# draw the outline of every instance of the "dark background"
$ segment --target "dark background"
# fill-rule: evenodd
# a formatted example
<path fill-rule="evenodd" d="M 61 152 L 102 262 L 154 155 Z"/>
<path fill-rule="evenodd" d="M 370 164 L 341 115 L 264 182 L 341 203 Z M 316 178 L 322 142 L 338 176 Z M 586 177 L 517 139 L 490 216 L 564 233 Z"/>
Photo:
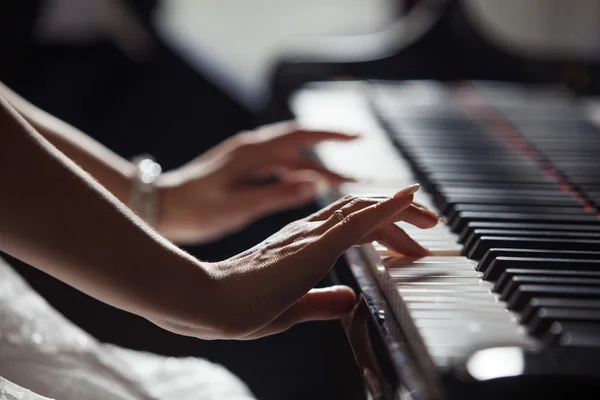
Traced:
<path fill-rule="evenodd" d="M 383 59 L 365 63 L 328 64 L 327 60 L 293 61 L 281 60 L 273 74 L 273 97 L 269 107 L 263 114 L 252 114 L 230 98 L 204 77 L 185 63 L 155 36 L 156 47 L 151 57 L 143 61 L 133 61 L 125 57 L 108 41 L 85 47 L 38 46 L 32 41 L 31 32 L 41 1 L 19 0 L 0 4 L 0 79 L 34 104 L 79 128 L 127 159 L 144 151 L 153 154 L 166 170 L 178 166 L 239 131 L 252 128 L 260 124 L 290 117 L 284 102 L 290 92 L 308 80 L 327 79 L 341 75 L 367 78 L 416 79 L 420 78 L 453 79 L 471 78 L 528 81 L 563 82 L 583 92 L 597 93 L 597 67 L 582 61 L 574 63 L 536 63 L 506 55 L 479 37 L 466 24 L 459 7 L 451 6 L 443 20 L 415 45 Z M 105 305 L 14 259 L 6 258 L 53 306 L 78 325 L 100 340 L 135 349 L 152 351 L 160 354 L 203 357 L 223 364 L 246 382 L 260 399 L 320 399 L 361 398 L 361 382 L 349 347 L 339 322 L 306 323 L 295 327 L 283 334 L 250 342 L 222 341 L 203 341 L 171 334 L 138 317 Z M 260 241 L 287 223 L 307 214 L 317 207 L 313 206 L 268 217 L 236 235 L 214 243 L 186 248 L 190 253 L 204 260 L 219 260 L 240 252 Z M 149 16 L 155 1 L 129 1 L 150 30 Z M 584 82 L 574 77 L 587 76 Z"/>

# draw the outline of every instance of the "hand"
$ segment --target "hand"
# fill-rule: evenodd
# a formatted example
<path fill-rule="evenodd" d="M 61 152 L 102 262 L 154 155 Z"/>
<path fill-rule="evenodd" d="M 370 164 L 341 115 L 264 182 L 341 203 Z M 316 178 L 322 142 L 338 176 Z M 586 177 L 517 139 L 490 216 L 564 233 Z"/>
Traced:
<path fill-rule="evenodd" d="M 156 228 L 166 237 L 181 244 L 214 240 L 241 229 L 256 220 L 268 214 L 300 206 L 311 202 L 318 192 L 317 184 L 320 180 L 335 185 L 352 180 L 329 171 L 318 162 L 306 157 L 302 152 L 305 148 L 325 140 L 349 141 L 357 136 L 333 132 L 301 130 L 292 122 L 271 125 L 248 132 L 240 133 L 182 167 L 162 175 L 157 183 L 161 200 L 160 213 Z"/>
<path fill-rule="evenodd" d="M 355 295 L 349 287 L 340 286 L 310 290 L 327 272 L 343 252 L 353 245 L 369 243 L 377 239 L 401 254 L 413 256 L 432 255 L 408 236 L 393 222 L 402 220 L 422 228 L 434 227 L 438 222 L 435 214 L 412 205 L 413 194 L 418 188 L 417 184 L 397 193 L 394 197 L 382 200 L 378 199 L 345 197 L 307 218 L 294 222 L 253 248 L 222 262 L 214 263 L 209 266 L 218 278 L 213 305 L 221 321 L 218 325 L 225 328 L 216 335 L 239 339 L 254 339 L 283 331 L 302 321 L 336 319 L 346 314 L 354 307 Z M 341 222 L 333 212 L 340 208 L 346 217 Z"/>

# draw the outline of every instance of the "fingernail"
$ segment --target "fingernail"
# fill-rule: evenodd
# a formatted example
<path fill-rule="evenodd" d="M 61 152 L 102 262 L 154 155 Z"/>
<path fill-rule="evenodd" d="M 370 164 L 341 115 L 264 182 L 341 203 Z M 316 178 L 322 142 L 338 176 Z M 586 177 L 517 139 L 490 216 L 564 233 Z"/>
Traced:
<path fill-rule="evenodd" d="M 431 216 L 435 218 L 441 223 L 445 224 L 447 221 L 447 219 L 442 215 L 438 214 L 435 212 L 420 204 L 417 204 L 413 203 L 416 207 L 431 215 Z"/>
<path fill-rule="evenodd" d="M 416 183 L 398 192 L 394 195 L 394 198 L 407 196 L 416 193 L 420 188 L 420 184 Z"/>

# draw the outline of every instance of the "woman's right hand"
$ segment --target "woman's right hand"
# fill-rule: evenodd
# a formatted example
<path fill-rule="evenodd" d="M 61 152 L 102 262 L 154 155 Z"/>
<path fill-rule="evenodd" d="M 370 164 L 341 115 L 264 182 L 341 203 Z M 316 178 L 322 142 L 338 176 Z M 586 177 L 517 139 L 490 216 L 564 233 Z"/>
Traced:
<path fill-rule="evenodd" d="M 422 228 L 430 228 L 438 223 L 437 217 L 434 213 L 412 205 L 413 193 L 418 189 L 418 185 L 414 185 L 399 192 L 391 198 L 382 199 L 346 197 L 308 217 L 290 224 L 255 247 L 224 261 L 207 265 L 216 278 L 216 289 L 213 293 L 215 316 L 213 330 L 215 338 L 254 339 L 283 331 L 295 324 L 303 321 L 337 319 L 351 311 L 355 303 L 355 295 L 350 287 L 338 286 L 320 289 L 311 289 L 321 280 L 343 252 L 354 245 L 368 243 L 376 240 L 407 256 L 424 256 L 432 254 L 417 243 L 393 222 L 402 220 Z M 340 221 L 334 212 L 340 209 L 345 217 Z"/>

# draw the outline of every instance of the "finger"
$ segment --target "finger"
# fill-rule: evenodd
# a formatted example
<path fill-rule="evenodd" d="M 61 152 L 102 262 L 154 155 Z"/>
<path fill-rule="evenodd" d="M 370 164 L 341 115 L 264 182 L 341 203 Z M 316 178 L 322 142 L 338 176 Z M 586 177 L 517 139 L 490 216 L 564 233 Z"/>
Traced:
<path fill-rule="evenodd" d="M 313 181 L 298 181 L 296 182 L 275 182 L 271 184 L 266 184 L 261 186 L 241 189 L 235 192 L 236 202 L 248 210 L 250 214 L 258 216 L 291 208 L 306 204 L 313 200 L 317 193 L 317 188 Z"/>
<path fill-rule="evenodd" d="M 440 214 L 438 214 L 421 204 L 413 201 L 412 205 L 426 213 L 437 218 L 438 222 L 439 223 L 443 223 L 443 224 L 447 223 L 446 217 Z"/>
<path fill-rule="evenodd" d="M 434 255 L 435 254 L 422 246 L 412 238 L 403 230 L 399 227 L 393 224 L 389 224 L 379 229 L 376 240 L 389 249 L 405 256 L 414 257 L 421 257 Z"/>
<path fill-rule="evenodd" d="M 260 162 L 267 164 L 264 167 L 256 168 L 252 175 L 267 175 L 272 174 L 279 175 L 283 175 L 291 173 L 307 171 L 317 173 L 321 179 L 332 185 L 338 185 L 347 182 L 356 182 L 354 178 L 342 175 L 330 170 L 319 162 L 310 160 L 286 159 L 270 160 L 265 157 Z"/>
<path fill-rule="evenodd" d="M 268 325 L 265 327 L 243 338 L 245 340 L 254 339 L 282 332 L 299 323 L 311 321 L 320 321 L 338 319 L 346 315 L 351 312 L 356 302 L 356 296 L 351 288 L 344 286 L 334 286 L 326 288 L 313 289 L 306 294 L 296 303 Z"/>
<path fill-rule="evenodd" d="M 399 212 L 393 219 L 394 222 L 403 221 L 423 229 L 427 229 L 435 226 L 439 223 L 440 217 L 435 213 L 430 210 L 417 207 L 413 203 L 409 207 Z M 316 213 L 311 216 L 309 220 L 315 221 L 328 219 L 334 211 L 341 210 L 346 215 L 377 203 L 385 199 L 365 198 L 357 198 L 352 196 L 344 199 L 345 202 L 332 204 Z M 337 223 L 337 219 L 331 219 L 332 225 L 324 227 L 328 229 Z"/>
<path fill-rule="evenodd" d="M 360 136 L 357 135 L 325 130 L 311 130 L 301 128 L 296 121 L 285 121 L 264 127 L 256 131 L 260 140 L 278 147 L 278 146 L 293 147 L 310 146 L 322 141 L 330 140 L 341 141 L 347 141 L 356 139 Z"/>
<path fill-rule="evenodd" d="M 439 222 L 439 218 L 437 214 L 430 210 L 417 207 L 413 203 L 406 209 L 400 212 L 394 219 L 394 221 L 403 221 L 423 229 L 427 229 L 436 226 Z"/>
<path fill-rule="evenodd" d="M 325 233 L 325 240 L 319 243 L 325 246 L 330 246 L 341 253 L 356 244 L 362 239 L 376 230 L 377 228 L 393 219 L 398 213 L 409 206 L 413 199 L 413 194 L 418 190 L 419 185 L 415 184 L 397 193 L 392 197 L 354 212 L 348 215 Z M 337 217 L 331 216 L 332 219 Z"/>
<path fill-rule="evenodd" d="M 428 229 L 436 226 L 439 222 L 439 217 L 434 213 L 428 210 L 423 210 L 413 206 L 415 205 L 411 203 L 408 207 L 398 213 L 389 221 L 394 222 L 405 222 L 420 228 L 423 229 Z M 340 222 L 338 218 L 331 218 L 331 214 L 336 210 L 340 210 L 344 215 L 348 215 L 359 210 L 375 204 L 381 200 L 359 198 L 355 198 L 347 203 L 347 204 L 330 212 L 329 217 L 326 222 L 322 225 L 321 230 L 326 231 Z M 318 220 L 325 219 L 320 216 Z"/>
<path fill-rule="evenodd" d="M 310 221 L 324 221 L 330 218 L 334 211 L 341 209 L 345 205 L 356 199 L 357 197 L 353 195 L 347 195 L 326 206 L 311 215 L 308 219 Z"/>
<path fill-rule="evenodd" d="M 355 179 L 350 177 L 339 174 L 330 170 L 325 166 L 319 162 L 311 160 L 287 160 L 274 165 L 282 167 L 289 171 L 303 171 L 303 170 L 316 172 L 329 183 L 336 185 L 347 182 L 355 182 Z"/>

